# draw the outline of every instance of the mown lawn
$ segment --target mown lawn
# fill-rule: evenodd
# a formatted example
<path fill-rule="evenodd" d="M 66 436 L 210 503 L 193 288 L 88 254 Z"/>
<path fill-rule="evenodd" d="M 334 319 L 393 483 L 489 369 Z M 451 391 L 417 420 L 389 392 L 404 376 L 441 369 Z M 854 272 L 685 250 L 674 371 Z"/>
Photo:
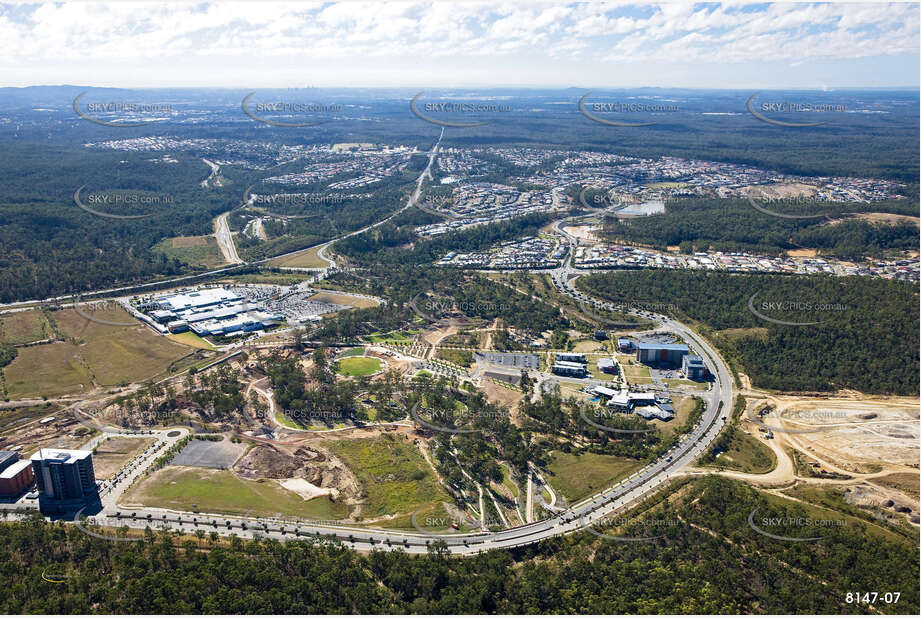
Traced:
<path fill-rule="evenodd" d="M 365 339 L 372 343 L 388 342 L 405 343 L 409 343 L 413 340 L 411 335 L 400 331 L 392 331 L 388 333 L 376 333 L 366 336 Z"/>
<path fill-rule="evenodd" d="M 345 376 L 357 377 L 373 375 L 382 369 L 383 363 L 379 359 L 371 357 L 358 357 L 354 356 L 342 359 L 338 361 L 338 372 Z"/>

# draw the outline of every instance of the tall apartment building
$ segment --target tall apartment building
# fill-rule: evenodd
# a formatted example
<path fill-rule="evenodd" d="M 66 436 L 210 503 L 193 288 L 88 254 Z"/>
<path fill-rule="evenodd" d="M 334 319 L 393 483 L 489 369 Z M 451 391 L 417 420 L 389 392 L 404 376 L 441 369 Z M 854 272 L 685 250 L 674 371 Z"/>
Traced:
<path fill-rule="evenodd" d="M 49 448 L 41 449 L 30 458 L 39 495 L 40 510 L 44 513 L 60 513 L 78 510 L 85 506 L 91 506 L 99 502 L 98 490 L 96 484 L 91 451 Z"/>

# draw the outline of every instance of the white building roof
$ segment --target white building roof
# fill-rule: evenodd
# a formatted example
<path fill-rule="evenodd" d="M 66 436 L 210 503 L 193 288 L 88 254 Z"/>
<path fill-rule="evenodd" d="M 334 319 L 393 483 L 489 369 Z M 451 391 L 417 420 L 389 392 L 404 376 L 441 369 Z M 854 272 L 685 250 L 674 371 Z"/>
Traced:
<path fill-rule="evenodd" d="M 174 311 L 188 308 L 199 307 L 241 299 L 240 295 L 220 287 L 218 288 L 208 288 L 185 293 L 164 297 L 157 299 L 161 306 L 167 306 Z"/>
<path fill-rule="evenodd" d="M 612 389 L 602 386 L 595 386 L 593 390 L 596 395 L 608 397 L 612 397 L 619 394 L 620 391 Z"/>
<path fill-rule="evenodd" d="M 31 460 L 21 459 L 9 466 L 0 473 L 0 479 L 9 479 L 14 477 L 22 471 L 23 469 L 31 466 Z"/>
<path fill-rule="evenodd" d="M 30 461 L 60 460 L 63 463 L 73 463 L 77 461 L 91 456 L 93 452 L 85 450 L 50 448 L 42 448 L 30 457 Z"/>

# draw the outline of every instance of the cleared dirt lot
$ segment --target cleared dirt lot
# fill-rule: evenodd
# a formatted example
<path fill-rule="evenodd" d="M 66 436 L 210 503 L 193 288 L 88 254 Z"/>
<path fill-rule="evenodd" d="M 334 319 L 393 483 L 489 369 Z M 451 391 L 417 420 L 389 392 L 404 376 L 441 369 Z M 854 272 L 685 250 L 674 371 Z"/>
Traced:
<path fill-rule="evenodd" d="M 919 399 L 904 397 L 867 396 L 859 393 L 847 393 L 832 397 L 773 396 L 749 401 L 750 411 L 759 410 L 767 404 L 773 410 L 759 420 L 773 430 L 771 439 L 766 438 L 766 428 L 753 421 L 743 420 L 741 427 L 771 449 L 777 460 L 776 468 L 763 474 L 722 471 L 718 473 L 769 488 L 790 487 L 807 495 L 828 496 L 832 492 L 841 492 L 847 502 L 873 513 L 877 517 L 915 526 L 919 524 L 919 405 Z"/>
<path fill-rule="evenodd" d="M 875 471 L 877 466 L 887 464 L 907 466 L 917 466 L 919 459 L 919 411 L 917 399 L 896 398 L 856 400 L 828 399 L 801 399 L 782 397 L 776 399 L 778 406 L 777 411 L 783 427 L 808 433 L 788 433 L 794 446 L 798 446 L 820 459 L 854 472 Z"/>
<path fill-rule="evenodd" d="M 94 472 L 97 479 L 109 479 L 122 468 L 125 464 L 133 459 L 157 440 L 150 438 L 122 437 L 113 437 L 101 443 L 95 450 L 93 457 Z"/>

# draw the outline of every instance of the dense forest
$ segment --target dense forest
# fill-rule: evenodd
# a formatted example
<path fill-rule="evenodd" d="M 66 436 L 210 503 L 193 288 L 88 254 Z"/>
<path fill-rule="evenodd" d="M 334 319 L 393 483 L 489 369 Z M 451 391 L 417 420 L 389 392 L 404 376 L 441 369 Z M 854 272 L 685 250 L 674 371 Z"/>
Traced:
<path fill-rule="evenodd" d="M 867 255 L 878 256 L 889 250 L 916 249 L 920 232 L 917 223 L 909 222 L 890 224 L 843 217 L 843 213 L 864 212 L 892 212 L 918 217 L 918 202 L 916 198 L 876 204 L 852 204 L 830 203 L 819 210 L 814 203 L 810 209 L 787 207 L 783 202 L 771 203 L 770 209 L 783 214 L 820 214 L 835 219 L 831 223 L 823 217 L 816 219 L 790 219 L 771 216 L 758 211 L 746 200 L 687 198 L 667 200 L 665 213 L 653 216 L 626 219 L 606 218 L 603 232 L 610 240 L 648 244 L 664 250 L 667 246 L 680 246 L 685 252 L 709 250 L 750 252 L 773 255 L 798 248 L 814 248 L 825 254 L 847 259 Z"/>
<path fill-rule="evenodd" d="M 177 538 L 173 533 L 154 531 L 141 543 L 115 543 L 85 535 L 72 525 L 47 523 L 38 518 L 0 525 L 0 565 L 6 584 L 0 591 L 0 609 L 5 613 L 260 613 L 264 614 L 377 613 L 489 614 L 494 613 L 614 613 L 917 614 L 919 609 L 917 537 L 862 517 L 765 496 L 742 484 L 713 476 L 681 483 L 667 500 L 652 499 L 618 529 L 618 533 L 637 536 L 656 522 L 669 522 L 655 530 L 661 537 L 648 542 L 617 542 L 586 531 L 511 552 L 494 550 L 468 558 L 450 558 L 435 543 L 427 555 L 412 557 L 400 551 L 359 554 L 324 539 L 288 541 Z M 746 522 L 755 508 L 772 517 L 831 519 L 845 523 L 821 529 L 822 541 L 809 543 L 783 542 L 756 533 Z M 848 591 L 899 592 L 898 603 L 869 605 L 847 601 Z M 779 535 L 804 536 L 804 530 L 792 525 L 770 529 Z"/>
<path fill-rule="evenodd" d="M 855 277 L 757 275 L 660 270 L 598 273 L 579 280 L 579 284 L 598 296 L 619 301 L 648 301 L 674 304 L 678 317 L 700 322 L 720 348 L 748 375 L 756 386 L 784 391 L 830 391 L 849 388 L 868 393 L 917 394 L 919 387 L 919 362 L 917 352 L 919 321 L 919 298 L 916 284 L 875 278 Z M 758 313 L 775 320 L 810 325 L 785 325 L 760 318 L 748 308 L 750 301 Z"/>

